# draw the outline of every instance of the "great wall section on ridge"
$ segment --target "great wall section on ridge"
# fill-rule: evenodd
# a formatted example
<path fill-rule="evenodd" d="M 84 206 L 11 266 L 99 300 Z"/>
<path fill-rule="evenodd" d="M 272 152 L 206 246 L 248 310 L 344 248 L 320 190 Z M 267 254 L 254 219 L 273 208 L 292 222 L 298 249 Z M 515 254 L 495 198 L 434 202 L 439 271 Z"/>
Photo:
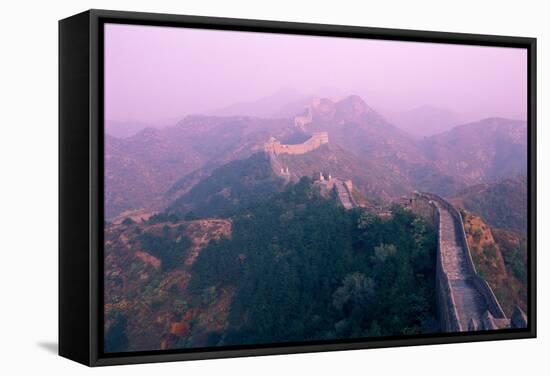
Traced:
<path fill-rule="evenodd" d="M 434 226 L 438 234 L 436 277 L 437 296 L 441 329 L 446 332 L 458 332 L 507 328 L 524 328 L 528 325 L 525 313 L 517 306 L 513 313 L 511 319 L 507 318 L 488 283 L 478 274 L 473 262 L 465 233 L 461 215 L 456 208 L 442 198 L 433 194 L 416 192 L 408 203 L 411 210 Z"/>
<path fill-rule="evenodd" d="M 284 178 L 287 182 L 298 178 L 293 176 L 288 166 L 282 164 L 277 156 L 281 154 L 301 155 L 315 150 L 329 142 L 328 132 L 315 132 L 309 139 L 300 144 L 284 144 L 272 137 L 264 146 L 264 150 L 270 157 L 272 168 L 275 174 Z M 330 173 L 319 172 L 319 175 L 314 177 L 314 184 L 319 187 L 323 195 L 327 195 L 334 190 L 341 205 L 346 209 L 350 209 L 359 206 L 352 195 L 353 185 L 351 180 L 332 177 Z M 298 117 L 294 120 L 299 119 L 302 117 Z"/>
<path fill-rule="evenodd" d="M 302 143 L 298 144 L 283 144 L 278 140 L 272 137 L 264 146 L 264 151 L 274 153 L 275 155 L 282 154 L 287 154 L 298 155 L 307 153 L 316 149 L 320 147 L 321 145 L 328 144 L 329 140 L 327 132 L 315 132 L 309 139 Z"/>

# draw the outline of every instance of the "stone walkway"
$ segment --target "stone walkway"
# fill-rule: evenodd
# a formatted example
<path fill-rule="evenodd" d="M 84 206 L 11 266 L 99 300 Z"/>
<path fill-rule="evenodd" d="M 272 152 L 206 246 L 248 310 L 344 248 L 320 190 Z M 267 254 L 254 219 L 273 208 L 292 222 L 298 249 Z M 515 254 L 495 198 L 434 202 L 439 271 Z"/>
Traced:
<path fill-rule="evenodd" d="M 339 200 L 344 208 L 346 209 L 350 209 L 354 207 L 354 205 L 352 201 L 351 200 L 350 195 L 342 180 L 338 179 L 334 179 L 334 183 L 337 191 Z"/>
<path fill-rule="evenodd" d="M 482 320 L 482 316 L 488 309 L 485 301 L 472 282 L 473 276 L 470 270 L 467 266 L 467 258 L 466 251 L 460 244 L 457 233 L 458 227 L 451 213 L 437 204 L 440 215 L 440 227 L 441 233 L 440 244 L 443 267 L 449 278 L 451 286 L 451 290 L 456 306 L 461 326 L 463 331 L 468 330 L 470 320 L 473 319 L 479 324 Z"/>

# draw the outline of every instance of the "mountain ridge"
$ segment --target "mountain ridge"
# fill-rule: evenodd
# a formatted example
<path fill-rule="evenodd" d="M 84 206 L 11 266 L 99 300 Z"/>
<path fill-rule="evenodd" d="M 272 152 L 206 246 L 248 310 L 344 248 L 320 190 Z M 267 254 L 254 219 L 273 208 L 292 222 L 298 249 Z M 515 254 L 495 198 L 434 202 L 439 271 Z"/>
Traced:
<path fill-rule="evenodd" d="M 329 151 L 352 164 L 355 175 L 344 177 L 357 181 L 357 187 L 365 194 L 375 192 L 384 200 L 396 200 L 407 190 L 415 189 L 429 191 L 448 197 L 470 185 L 506 178 L 523 173 L 526 166 L 521 157 L 526 144 L 526 131 L 522 122 L 499 118 L 492 118 L 455 127 L 449 131 L 417 141 L 395 126 L 391 124 L 358 96 L 352 95 L 337 99 L 314 99 L 293 118 L 279 119 L 268 119 L 246 116 L 227 117 L 199 115 L 188 115 L 174 126 L 158 129 L 148 128 L 126 139 L 118 139 L 106 136 L 105 151 L 106 158 L 107 216 L 112 217 L 126 210 L 141 209 L 149 204 L 155 210 L 167 206 L 172 201 L 188 192 L 194 185 L 211 175 L 213 170 L 235 160 L 244 159 L 263 149 L 266 142 L 273 137 L 287 143 L 302 142 L 316 132 L 327 132 L 330 139 Z M 378 187 L 386 185 L 383 189 L 375 188 L 357 175 L 357 170 L 373 181 L 379 179 Z M 324 163 L 311 161 L 309 168 L 300 167 L 303 171 L 321 170 Z M 340 170 L 345 171 L 347 167 L 340 163 Z"/>

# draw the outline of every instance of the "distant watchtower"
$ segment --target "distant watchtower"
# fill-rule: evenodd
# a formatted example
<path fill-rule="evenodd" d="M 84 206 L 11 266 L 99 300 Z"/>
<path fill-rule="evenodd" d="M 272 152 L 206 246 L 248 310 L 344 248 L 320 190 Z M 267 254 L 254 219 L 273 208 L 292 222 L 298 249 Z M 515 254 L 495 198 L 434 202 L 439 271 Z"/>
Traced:
<path fill-rule="evenodd" d="M 294 119 L 294 125 L 298 128 L 304 130 L 306 125 L 312 122 L 312 111 L 311 106 L 308 106 L 306 112 L 307 110 L 306 115 L 296 116 Z"/>

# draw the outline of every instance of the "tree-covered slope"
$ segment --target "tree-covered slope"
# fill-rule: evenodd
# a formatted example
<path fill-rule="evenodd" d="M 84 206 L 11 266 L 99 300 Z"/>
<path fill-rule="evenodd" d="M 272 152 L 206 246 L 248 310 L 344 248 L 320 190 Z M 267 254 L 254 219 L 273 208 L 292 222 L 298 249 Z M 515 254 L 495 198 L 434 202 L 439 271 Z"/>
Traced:
<path fill-rule="evenodd" d="M 187 193 L 173 202 L 167 211 L 180 216 L 192 214 L 202 217 L 215 216 L 228 216 L 252 203 L 263 200 L 283 188 L 285 181 L 274 174 L 267 154 L 259 152 L 246 159 L 233 161 L 216 169 L 210 176 L 202 180 Z"/>
<path fill-rule="evenodd" d="M 209 335 L 209 345 L 229 345 L 408 334 L 435 331 L 435 234 L 422 220 L 396 207 L 391 219 L 385 221 L 357 210 L 347 211 L 318 195 L 309 179 L 304 178 L 297 184 L 293 184 L 270 200 L 249 208 L 233 218 L 233 230 L 231 238 L 212 242 L 202 252 L 194 264 L 190 286 L 196 297 L 211 289 L 235 288 L 227 330 Z"/>
<path fill-rule="evenodd" d="M 503 180 L 497 183 L 475 185 L 462 191 L 450 200 L 456 205 L 479 215 L 488 223 L 493 227 L 503 229 L 512 230 L 526 238 L 527 226 L 527 180 L 526 176 L 521 176 L 516 178 Z"/>

